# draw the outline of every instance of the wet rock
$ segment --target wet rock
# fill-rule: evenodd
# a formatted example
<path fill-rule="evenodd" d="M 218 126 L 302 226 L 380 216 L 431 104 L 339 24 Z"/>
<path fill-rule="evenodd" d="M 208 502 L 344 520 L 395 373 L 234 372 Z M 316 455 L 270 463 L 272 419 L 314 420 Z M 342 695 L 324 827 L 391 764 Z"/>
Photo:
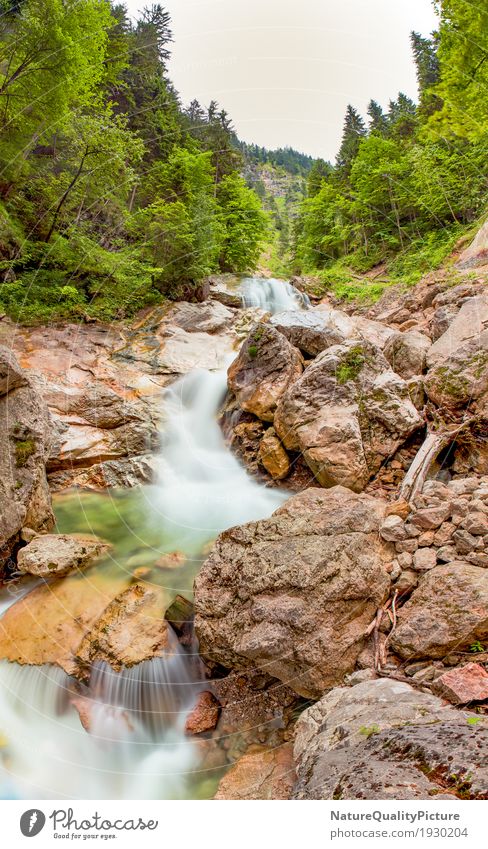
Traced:
<path fill-rule="evenodd" d="M 228 369 L 228 384 L 230 391 L 234 393 L 241 408 L 265 421 L 273 421 L 277 403 L 290 384 L 294 383 L 302 373 L 302 359 L 300 354 L 277 329 L 265 324 L 257 324 L 243 345 L 237 358 Z"/>
<path fill-rule="evenodd" d="M 39 535 L 17 553 L 17 571 L 41 577 L 59 577 L 72 571 L 85 569 L 107 553 L 110 549 L 111 545 L 96 537 L 92 536 L 53 534 Z"/>
<path fill-rule="evenodd" d="M 180 640 L 181 644 L 188 647 L 192 645 L 193 639 L 194 606 L 192 602 L 180 595 L 177 595 L 172 603 L 165 612 L 164 618 L 170 624 Z"/>
<path fill-rule="evenodd" d="M 227 307 L 242 307 L 242 295 L 240 291 L 241 283 L 241 278 L 235 275 L 214 275 L 209 278 L 210 286 L 210 298 L 215 301 L 219 302 Z"/>
<path fill-rule="evenodd" d="M 302 452 L 306 463 L 322 486 L 343 485 L 360 492 L 373 474 L 377 472 L 385 458 L 392 455 L 407 437 L 421 425 L 421 418 L 409 398 L 405 382 L 393 373 L 380 351 L 367 342 L 356 340 L 332 347 L 320 354 L 299 379 L 281 396 L 273 425 L 287 450 Z"/>
<path fill-rule="evenodd" d="M 466 704 L 473 701 L 479 701 L 488 700 L 488 673 L 480 664 L 474 663 L 469 663 L 464 666 L 447 671 L 438 678 L 435 683 L 435 692 L 453 704 Z"/>
<path fill-rule="evenodd" d="M 291 798 L 292 791 L 295 777 L 293 763 L 292 744 L 285 744 L 275 749 L 263 749 L 252 752 L 241 757 L 220 781 L 218 790 L 214 798 L 221 800 L 283 800 Z"/>
<path fill-rule="evenodd" d="M 77 668 L 74 659 L 74 655 L 83 638 L 111 600 L 123 586 L 123 581 L 113 581 L 108 585 L 94 575 L 88 582 L 82 574 L 74 574 L 43 585 L 31 591 L 9 608 L 0 620 L 0 658 L 14 662 L 31 665 L 56 664 L 72 675 Z"/>
<path fill-rule="evenodd" d="M 273 428 L 269 428 L 264 435 L 260 443 L 259 450 L 259 460 L 274 480 L 282 480 L 287 477 L 291 469 L 291 462 L 281 442 L 277 436 Z"/>
<path fill-rule="evenodd" d="M 162 597 L 160 592 L 137 585 L 133 585 L 115 598 L 106 608 L 101 616 L 94 624 L 77 649 L 76 656 L 79 677 L 87 678 L 92 664 L 96 662 L 105 662 L 118 672 L 124 667 L 130 667 L 149 659 L 163 656 L 167 650 L 171 650 L 171 642 L 167 624 L 162 615 Z"/>
<path fill-rule="evenodd" d="M 185 724 L 185 729 L 186 733 L 195 735 L 211 731 L 216 728 L 220 716 L 221 708 L 220 703 L 210 691 L 205 691 L 199 694 L 197 702 L 195 706 L 187 716 Z"/>
<path fill-rule="evenodd" d="M 424 373 L 426 365 L 426 354 L 431 345 L 431 340 L 424 334 L 414 330 L 404 333 L 397 333 L 390 338 L 384 349 L 384 353 L 385 357 L 390 364 L 393 370 L 403 378 L 408 379 Z"/>
<path fill-rule="evenodd" d="M 488 570 L 460 561 L 455 561 L 445 565 L 437 566 L 426 573 L 421 579 L 418 587 L 407 602 L 398 612 L 398 624 L 391 641 L 392 648 L 403 658 L 440 658 L 453 649 L 467 648 L 478 639 L 482 642 L 488 637 Z"/>
<path fill-rule="evenodd" d="M 221 534 L 195 582 L 195 627 L 202 655 L 226 668 L 243 669 L 257 666 L 268 674 L 288 683 L 298 694 L 313 698 L 321 695 L 325 689 L 343 680 L 344 675 L 352 671 L 365 642 L 365 633 L 379 606 L 387 596 L 391 584 L 385 568 L 391 556 L 390 547 L 379 538 L 378 530 L 384 514 L 384 503 L 367 496 L 358 496 L 341 486 L 327 491 L 311 488 L 290 499 L 268 519 L 231 529 Z"/>

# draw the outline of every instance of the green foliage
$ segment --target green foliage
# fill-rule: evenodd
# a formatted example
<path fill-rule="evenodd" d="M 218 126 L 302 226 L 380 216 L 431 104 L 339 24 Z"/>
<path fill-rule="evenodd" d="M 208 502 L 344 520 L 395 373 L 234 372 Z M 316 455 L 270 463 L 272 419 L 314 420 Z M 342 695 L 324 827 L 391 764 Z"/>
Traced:
<path fill-rule="evenodd" d="M 485 137 L 488 123 L 488 8 L 485 2 L 468 2 L 461 0 L 436 0 L 435 4 L 440 15 L 438 58 L 440 69 L 440 80 L 433 90 L 442 103 L 441 107 L 430 119 L 429 130 L 434 137 L 460 136 L 475 142 Z"/>
<path fill-rule="evenodd" d="M 456 242 L 486 208 L 488 189 L 486 154 L 488 135 L 486 116 L 486 84 L 481 79 L 488 70 L 486 29 L 481 29 L 487 14 L 475 6 L 455 0 L 441 2 L 442 11 L 440 32 L 429 40 L 413 32 L 411 37 L 421 101 L 418 107 L 402 92 L 391 101 L 386 115 L 380 104 L 371 99 L 368 107 L 369 127 L 367 132 L 361 117 L 352 106 L 347 108 L 342 142 L 335 168 L 319 180 L 310 180 L 308 197 L 302 205 L 296 229 L 294 270 L 315 274 L 320 282 L 317 288 L 329 288 L 342 298 L 368 301 L 380 295 L 387 285 L 400 279 L 409 285 L 444 261 Z M 472 68 L 472 59 L 466 58 L 467 40 L 464 34 L 456 41 L 454 34 L 466 25 L 476 49 L 480 85 L 470 85 L 464 121 L 454 108 L 456 86 L 463 77 L 460 68 L 464 61 Z M 381 262 L 386 262 L 386 271 L 376 283 L 356 279 L 358 273 L 365 273 Z M 470 107 L 481 116 L 476 131 L 467 129 Z"/>
<path fill-rule="evenodd" d="M 15 440 L 15 449 L 16 466 L 20 468 L 26 465 L 29 459 L 36 451 L 36 445 L 35 440 L 31 438 L 19 440 Z"/>
<path fill-rule="evenodd" d="M 380 728 L 376 723 L 371 726 L 361 726 L 359 729 L 359 734 L 368 738 L 371 736 L 380 732 Z"/>
<path fill-rule="evenodd" d="M 225 233 L 221 251 L 220 263 L 223 270 L 243 272 L 253 268 L 259 259 L 267 229 L 267 217 L 263 211 L 261 204 L 255 193 L 247 187 L 244 180 L 239 175 L 235 174 L 224 178 L 218 187 L 217 196 L 225 229 Z"/>
<path fill-rule="evenodd" d="M 357 378 L 361 371 L 365 361 L 361 347 L 354 347 L 349 350 L 337 369 L 336 378 L 338 383 L 342 385 Z"/>
<path fill-rule="evenodd" d="M 485 647 L 483 646 L 479 640 L 476 640 L 470 647 L 470 651 L 473 653 L 483 652 L 485 651 Z"/>

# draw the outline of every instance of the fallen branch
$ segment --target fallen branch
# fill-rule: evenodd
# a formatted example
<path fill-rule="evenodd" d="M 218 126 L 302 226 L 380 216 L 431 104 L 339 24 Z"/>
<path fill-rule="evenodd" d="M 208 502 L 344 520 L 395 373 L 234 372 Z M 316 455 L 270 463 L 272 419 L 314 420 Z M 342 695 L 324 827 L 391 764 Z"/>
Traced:
<path fill-rule="evenodd" d="M 403 481 L 399 495 L 400 499 L 410 502 L 421 492 L 432 464 L 444 448 L 448 446 L 463 429 L 471 426 L 476 418 L 472 417 L 456 427 L 446 430 L 428 432 L 423 444 L 417 453 Z"/>

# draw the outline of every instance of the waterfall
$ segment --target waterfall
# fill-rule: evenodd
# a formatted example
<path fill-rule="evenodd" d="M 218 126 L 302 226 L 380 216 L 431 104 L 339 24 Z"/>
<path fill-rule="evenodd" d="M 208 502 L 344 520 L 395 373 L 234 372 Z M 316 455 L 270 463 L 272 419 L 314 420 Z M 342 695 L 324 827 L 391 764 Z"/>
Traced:
<path fill-rule="evenodd" d="M 300 292 L 288 282 L 272 278 L 267 279 L 251 277 L 243 280 L 241 291 L 243 307 L 259 307 L 268 312 L 275 313 L 284 311 L 308 308 L 310 301 L 307 295 Z"/>
<path fill-rule="evenodd" d="M 4 750 L 0 750 L 0 797 L 10 798 L 172 799 L 188 796 L 191 775 L 198 765 L 198 746 L 184 734 L 185 719 L 202 687 L 195 660 L 183 651 L 174 636 L 165 656 L 116 673 L 106 664 L 94 664 L 88 686 L 82 686 L 56 666 L 25 667 L 0 661 L 0 732 L 6 737 Z M 201 562 L 204 545 L 229 526 L 269 516 L 288 497 L 284 491 L 262 486 L 252 479 L 227 448 L 216 418 L 226 392 L 226 369 L 215 373 L 197 369 L 180 379 L 164 393 L 163 404 L 166 418 L 157 484 L 140 493 L 173 546 Z M 243 281 L 243 302 L 273 312 L 306 307 L 306 298 L 284 281 L 249 278 Z M 79 720 L 85 712 L 88 734 Z M 229 364 L 237 353 L 229 350 Z"/>

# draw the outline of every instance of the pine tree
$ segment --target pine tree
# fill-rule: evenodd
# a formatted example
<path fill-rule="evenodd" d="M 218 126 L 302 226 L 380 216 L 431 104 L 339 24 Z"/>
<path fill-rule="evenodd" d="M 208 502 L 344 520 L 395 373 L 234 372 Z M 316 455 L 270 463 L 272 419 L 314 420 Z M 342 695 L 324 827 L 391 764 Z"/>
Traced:
<path fill-rule="evenodd" d="M 336 161 L 337 166 L 344 176 L 348 176 L 350 172 L 353 161 L 358 152 L 361 140 L 365 137 L 367 133 L 363 119 L 355 108 L 350 103 L 347 107 L 345 119 L 341 146 Z"/>
<path fill-rule="evenodd" d="M 307 184 L 307 193 L 310 198 L 315 196 L 320 190 L 324 181 L 331 176 L 333 169 L 330 163 L 320 158 L 315 160 L 309 173 Z"/>
<path fill-rule="evenodd" d="M 437 53 L 437 48 L 435 40 L 426 39 L 416 32 L 412 31 L 411 36 L 411 44 L 416 68 L 420 102 L 420 109 L 426 117 L 442 107 L 442 102 L 435 94 L 432 90 L 439 80 L 440 69 Z"/>
<path fill-rule="evenodd" d="M 400 92 L 396 101 L 391 100 L 389 103 L 388 120 L 391 135 L 406 138 L 413 136 L 415 132 L 417 124 L 417 108 L 414 102 L 404 93 Z"/>
<path fill-rule="evenodd" d="M 388 120 L 380 104 L 376 101 L 372 99 L 369 104 L 367 112 L 369 119 L 369 132 L 385 137 L 388 132 Z"/>

